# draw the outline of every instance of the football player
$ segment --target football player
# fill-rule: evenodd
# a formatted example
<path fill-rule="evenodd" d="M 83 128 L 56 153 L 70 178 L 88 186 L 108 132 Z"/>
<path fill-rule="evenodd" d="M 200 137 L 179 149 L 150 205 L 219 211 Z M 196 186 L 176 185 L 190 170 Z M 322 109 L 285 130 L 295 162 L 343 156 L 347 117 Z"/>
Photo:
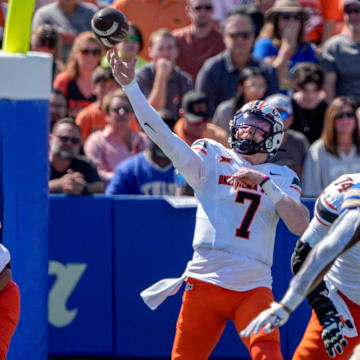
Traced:
<path fill-rule="evenodd" d="M 241 336 L 247 337 L 255 334 L 262 328 L 269 332 L 285 323 L 291 313 L 302 301 L 307 293 L 309 303 L 313 309 L 312 315 L 302 340 L 295 352 L 293 360 L 309 360 L 326 359 L 328 354 L 331 358 L 337 357 L 347 360 L 360 340 L 357 329 L 360 329 L 360 207 L 360 173 L 344 175 L 338 178 L 325 189 L 317 200 L 315 205 L 314 216 L 308 228 L 297 243 L 292 259 L 292 266 L 295 273 L 299 271 L 290 283 L 290 287 L 281 301 L 272 303 L 269 309 L 263 312 L 249 324 L 245 330 L 241 332 Z M 324 281 L 321 280 L 325 273 Z"/>
<path fill-rule="evenodd" d="M 230 150 L 213 140 L 203 139 L 196 141 L 190 147 L 172 132 L 146 100 L 134 78 L 135 61 L 124 63 L 114 51 L 110 50 L 107 55 L 115 77 L 126 93 L 145 132 L 160 147 L 191 186 L 199 202 L 193 243 L 194 255 L 180 278 L 162 280 L 140 294 L 148 306 L 154 310 L 168 295 L 176 293 L 185 279 L 186 285 L 172 352 L 172 359 L 191 359 L 204 360 L 208 358 L 220 337 L 229 318 L 234 322 L 238 330 L 243 328 L 254 316 L 269 306 L 273 299 L 271 269 L 276 228 L 279 218 L 283 219 L 289 230 L 301 235 L 308 225 L 308 211 L 300 202 L 301 191 L 298 176 L 288 168 L 265 162 L 268 157 L 274 155 L 280 146 L 283 135 L 283 123 L 277 110 L 261 100 L 249 103 L 236 113 L 230 124 Z M 280 348 L 279 331 L 269 334 L 262 332 L 244 341 L 253 359 L 283 359 Z"/>

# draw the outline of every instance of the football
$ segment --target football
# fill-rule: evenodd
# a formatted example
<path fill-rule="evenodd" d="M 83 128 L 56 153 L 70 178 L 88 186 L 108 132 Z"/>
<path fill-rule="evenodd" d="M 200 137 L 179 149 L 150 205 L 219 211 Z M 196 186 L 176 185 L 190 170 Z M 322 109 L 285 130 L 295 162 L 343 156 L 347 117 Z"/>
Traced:
<path fill-rule="evenodd" d="M 108 47 L 112 47 L 124 39 L 127 35 L 129 28 L 126 16 L 120 11 L 113 8 L 106 7 L 99 10 L 93 15 L 91 22 L 92 29 L 104 46 Z"/>

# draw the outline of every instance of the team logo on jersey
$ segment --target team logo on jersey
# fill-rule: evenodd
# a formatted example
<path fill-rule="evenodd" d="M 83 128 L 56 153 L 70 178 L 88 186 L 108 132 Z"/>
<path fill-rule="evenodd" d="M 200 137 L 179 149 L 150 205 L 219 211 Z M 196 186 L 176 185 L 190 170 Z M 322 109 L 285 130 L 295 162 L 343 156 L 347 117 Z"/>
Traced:
<path fill-rule="evenodd" d="M 219 163 L 233 164 L 232 163 L 233 159 L 231 158 L 226 157 L 222 155 L 220 155 Z"/>
<path fill-rule="evenodd" d="M 204 154 L 207 155 L 207 148 L 208 144 L 206 140 L 199 140 L 201 141 L 196 141 L 192 147 L 193 150 L 200 151 Z"/>

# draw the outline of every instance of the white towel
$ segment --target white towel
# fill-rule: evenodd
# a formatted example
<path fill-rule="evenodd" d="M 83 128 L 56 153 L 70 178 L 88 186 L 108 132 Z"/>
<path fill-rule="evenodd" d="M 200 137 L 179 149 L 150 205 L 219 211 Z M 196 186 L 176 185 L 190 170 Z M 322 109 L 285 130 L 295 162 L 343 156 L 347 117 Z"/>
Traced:
<path fill-rule="evenodd" d="M 186 277 L 184 273 L 181 277 L 177 278 L 172 278 L 162 279 L 140 293 L 140 295 L 145 303 L 150 309 L 154 310 L 169 296 L 176 294 L 179 290 Z"/>

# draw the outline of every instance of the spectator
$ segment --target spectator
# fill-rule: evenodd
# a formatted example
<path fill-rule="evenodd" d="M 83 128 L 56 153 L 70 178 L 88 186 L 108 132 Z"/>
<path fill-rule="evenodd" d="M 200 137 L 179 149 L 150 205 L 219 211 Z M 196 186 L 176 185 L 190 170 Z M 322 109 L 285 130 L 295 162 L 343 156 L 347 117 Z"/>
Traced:
<path fill-rule="evenodd" d="M 70 117 L 59 120 L 54 126 L 50 138 L 50 150 L 49 154 L 50 164 L 50 170 L 49 185 L 50 193 L 63 193 L 71 195 L 80 195 L 98 193 L 104 193 L 104 186 L 100 179 L 95 167 L 89 160 L 79 154 L 81 143 L 81 130 Z"/>
<path fill-rule="evenodd" d="M 91 30 L 91 19 L 97 8 L 93 5 L 81 2 L 77 0 L 70 1 L 66 0 L 56 0 L 56 2 L 45 5 L 35 11 L 33 19 L 32 28 L 35 29 L 41 25 L 46 24 L 55 26 L 60 36 L 60 58 L 65 64 L 67 60 L 76 36 L 82 32 Z"/>
<path fill-rule="evenodd" d="M 83 32 L 77 36 L 70 54 L 65 70 L 57 75 L 54 81 L 54 88 L 61 90 L 66 95 L 69 107 L 69 115 L 74 118 L 84 108 L 91 103 L 96 101 L 96 97 L 93 93 L 92 84 L 92 73 L 99 64 L 102 56 L 102 46 L 100 42 L 92 32 Z"/>
<path fill-rule="evenodd" d="M 343 174 L 350 174 L 360 172 L 360 148 L 359 123 L 355 113 L 357 106 L 356 102 L 352 98 L 346 97 L 338 97 L 333 100 L 326 112 L 324 126 L 321 138 L 312 144 L 305 160 L 303 175 L 303 192 L 304 196 L 313 197 L 317 197 L 323 189 L 339 176 Z"/>
<path fill-rule="evenodd" d="M 116 88 L 117 88 L 117 84 L 112 75 L 112 72 L 110 68 L 105 68 L 98 66 L 92 74 L 92 93 L 96 96 L 97 100 L 90 104 L 80 111 L 76 117 L 76 122 L 81 129 L 82 136 L 82 140 L 85 141 L 92 132 L 103 129 L 106 125 L 105 114 L 102 109 L 104 97 L 110 92 Z"/>
<path fill-rule="evenodd" d="M 252 8 L 255 8 L 263 15 L 267 10 L 273 6 L 275 0 L 223 0 L 219 1 L 215 0 L 214 3 L 214 19 L 218 21 L 221 25 L 225 21 L 226 17 L 235 12 L 237 12 L 237 8 L 243 7 L 245 10 L 246 6 L 252 13 Z M 256 29 L 259 30 L 261 29 L 261 26 Z M 258 25 L 261 23 L 254 22 Z"/>
<path fill-rule="evenodd" d="M 208 99 L 206 94 L 202 92 L 192 90 L 184 95 L 180 112 L 181 117 L 176 123 L 174 127 L 174 132 L 190 146 L 197 140 L 203 138 L 213 139 L 226 147 L 229 147 L 228 136 L 226 131 L 210 122 L 209 111 Z"/>
<path fill-rule="evenodd" d="M 136 70 L 143 66 L 147 63 L 142 57 L 138 55 L 143 48 L 143 38 L 141 33 L 139 29 L 135 24 L 129 23 L 129 28 L 127 37 L 116 45 L 115 46 L 119 51 L 120 54 L 125 58 L 130 59 L 135 56 L 137 57 Z M 108 62 L 105 55 L 102 60 L 102 66 L 109 67 Z"/>
<path fill-rule="evenodd" d="M 214 28 L 214 25 L 211 18 L 213 11 L 213 0 L 188 0 L 185 10 L 191 22 L 191 24 L 185 27 L 178 29 L 173 32 L 176 37 L 179 50 L 179 55 L 176 62 L 181 69 L 191 75 L 194 81 L 198 73 L 205 60 L 216 55 L 224 50 L 224 44 L 222 34 Z"/>
<path fill-rule="evenodd" d="M 360 51 L 359 47 L 360 37 L 360 2 L 357 0 L 344 0 L 344 20 L 347 27 L 344 33 L 334 36 L 325 43 L 321 53 L 320 64 L 325 72 L 324 88 L 329 102 L 339 96 L 351 96 L 360 102 L 360 69 L 358 65 L 360 61 Z"/>
<path fill-rule="evenodd" d="M 254 25 L 250 16 L 242 14 L 235 14 L 227 17 L 224 28 L 224 39 L 226 50 L 223 52 L 207 60 L 202 67 L 198 75 L 196 82 L 196 89 L 205 92 L 208 96 L 209 100 L 210 116 L 212 117 L 216 108 L 221 102 L 235 96 L 238 80 L 239 72 L 244 68 L 248 66 L 259 67 L 267 81 L 267 96 L 279 92 L 278 81 L 277 75 L 272 65 L 252 57 L 251 53 L 255 38 Z"/>
<path fill-rule="evenodd" d="M 146 149 L 148 145 L 145 134 L 141 132 L 137 132 L 131 129 L 130 124 L 133 113 L 132 108 L 127 97 L 121 89 L 117 89 L 107 95 L 104 99 L 103 107 L 106 114 L 106 120 L 107 124 L 103 130 L 96 131 L 88 137 L 84 145 L 84 151 L 87 157 L 95 163 L 99 174 L 106 185 L 112 177 L 115 167 L 122 161 Z"/>
<path fill-rule="evenodd" d="M 176 68 L 176 59 L 178 55 L 178 49 L 175 36 L 168 29 L 161 29 L 151 34 L 149 52 L 152 62 L 136 71 L 136 78 L 140 87 L 150 103 L 155 109 L 160 110 L 165 108 L 169 110 L 174 118 L 177 118 L 181 103 L 182 98 L 184 93 L 193 88 L 193 83 L 189 75 Z"/>
<path fill-rule="evenodd" d="M 53 56 L 53 80 L 58 72 L 64 71 L 64 65 L 59 58 L 59 35 L 55 27 L 51 25 L 44 24 L 33 30 L 31 35 L 30 46 L 32 51 L 38 51 L 48 53 Z"/>
<path fill-rule="evenodd" d="M 294 170 L 301 180 L 302 171 L 305 158 L 310 145 L 308 140 L 305 135 L 298 131 L 290 129 L 293 122 L 293 111 L 291 98 L 282 94 L 274 94 L 265 99 L 265 101 L 277 109 L 282 117 L 285 129 L 284 136 L 280 147 L 283 151 L 277 153 L 274 158 L 270 159 L 270 162 L 280 165 L 285 165 Z"/>
<path fill-rule="evenodd" d="M 300 63 L 296 68 L 294 75 L 294 79 L 295 85 L 298 90 L 292 95 L 292 102 L 294 114 L 294 121 L 291 127 L 293 129 L 299 131 L 305 135 L 311 143 L 320 138 L 322 131 L 325 113 L 328 106 L 328 103 L 325 98 L 325 94 L 322 88 L 324 81 L 324 75 L 323 71 L 319 65 L 312 63 Z"/>
<path fill-rule="evenodd" d="M 264 13 L 260 10 L 261 4 L 261 3 L 265 3 L 267 1 L 260 1 L 262 0 L 254 2 L 247 4 L 243 4 L 233 7 L 229 12 L 227 16 L 230 16 L 234 14 L 244 14 L 248 15 L 252 18 L 255 28 L 255 37 L 257 38 L 263 26 L 264 22 Z M 272 4 L 274 0 L 268 0 L 268 2 L 272 2 Z"/>
<path fill-rule="evenodd" d="M 54 89 L 52 93 L 50 99 L 50 130 L 52 130 L 54 124 L 59 120 L 68 116 L 68 106 L 66 97 L 64 93 L 59 90 Z"/>
<path fill-rule="evenodd" d="M 155 143 L 148 137 L 149 148 L 142 152 L 127 159 L 119 164 L 116 168 L 113 176 L 106 190 L 106 194 L 113 195 L 121 194 L 144 195 L 175 195 L 174 174 L 174 168 L 171 161 Z M 174 120 L 171 116 L 170 112 L 162 109 L 159 113 L 164 122 L 172 129 L 174 124 Z"/>
<path fill-rule="evenodd" d="M 286 90 L 292 87 L 291 79 L 289 74 L 294 70 L 295 65 L 301 62 L 317 62 L 316 54 L 314 49 L 311 44 L 305 41 L 305 22 L 308 17 L 307 13 L 299 4 L 296 0 L 276 0 L 274 7 L 267 11 L 266 16 L 266 22 L 260 33 L 259 38 L 255 44 L 253 54 L 254 56 L 271 62 L 277 71 L 281 87 Z"/>
<path fill-rule="evenodd" d="M 161 28 L 165 28 L 172 30 L 183 27 L 189 24 L 189 20 L 185 13 L 186 0 L 153 0 L 149 1 L 139 0 L 115 0 L 111 6 L 123 12 L 127 16 L 128 20 L 137 25 L 142 33 L 144 42 L 144 47 L 139 55 L 147 61 L 151 60 L 151 56 L 147 51 L 150 46 L 149 41 L 151 34 Z"/>
<path fill-rule="evenodd" d="M 310 16 L 305 25 L 305 32 L 307 40 L 317 45 L 321 49 L 322 45 L 333 35 L 342 31 L 343 25 L 343 15 L 340 6 L 341 1 L 337 0 L 319 0 L 315 1 L 303 0 L 298 0 L 300 4 L 307 12 Z"/>
<path fill-rule="evenodd" d="M 221 102 L 217 107 L 213 118 L 212 123 L 224 129 L 229 134 L 229 123 L 236 111 L 242 107 L 245 104 L 251 101 L 259 99 L 263 99 L 266 92 L 267 86 L 266 79 L 259 68 L 255 67 L 246 67 L 240 71 L 236 95 L 228 100 Z"/>

